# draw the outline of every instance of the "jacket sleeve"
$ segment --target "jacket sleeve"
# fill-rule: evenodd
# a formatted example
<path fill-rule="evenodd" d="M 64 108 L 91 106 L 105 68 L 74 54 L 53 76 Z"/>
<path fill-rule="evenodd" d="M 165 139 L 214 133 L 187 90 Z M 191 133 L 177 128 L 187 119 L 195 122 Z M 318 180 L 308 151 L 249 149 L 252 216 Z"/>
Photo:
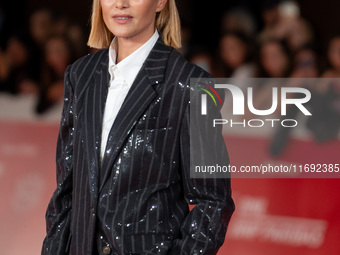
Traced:
<path fill-rule="evenodd" d="M 64 89 L 64 103 L 61 120 L 59 133 L 57 142 L 56 159 L 57 188 L 53 194 L 46 212 L 46 226 L 47 234 L 44 240 L 42 250 L 43 255 L 51 254 L 52 255 L 58 254 L 59 255 L 67 253 L 67 247 L 70 240 L 70 227 L 72 204 L 72 179 L 73 165 L 72 161 L 73 149 L 73 90 L 70 79 L 70 65 L 65 72 Z"/>
<path fill-rule="evenodd" d="M 218 127 L 214 128 L 212 124 L 213 119 L 221 119 L 220 109 L 213 104 L 208 106 L 208 115 L 202 116 L 200 110 L 200 99 L 196 97 L 196 101 L 192 99 L 186 110 L 185 115 L 181 129 L 181 138 L 180 138 L 183 185 L 184 191 L 184 196 L 187 203 L 195 206 L 186 217 L 181 227 L 181 239 L 174 240 L 173 247 L 170 252 L 171 255 L 186 255 L 203 254 L 205 255 L 216 254 L 219 248 L 223 243 L 225 238 L 227 227 L 234 209 L 234 204 L 231 197 L 230 178 L 229 174 L 225 174 L 223 178 L 211 175 L 209 178 L 190 178 L 190 167 L 192 172 L 195 165 L 229 165 L 229 158 L 222 134 L 222 129 Z M 196 96 L 201 97 L 198 93 Z"/>

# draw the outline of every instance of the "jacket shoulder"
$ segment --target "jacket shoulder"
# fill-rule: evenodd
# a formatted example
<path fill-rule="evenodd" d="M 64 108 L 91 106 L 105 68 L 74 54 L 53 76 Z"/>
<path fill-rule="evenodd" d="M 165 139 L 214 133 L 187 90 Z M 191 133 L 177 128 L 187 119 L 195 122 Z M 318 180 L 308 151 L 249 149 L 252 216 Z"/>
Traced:
<path fill-rule="evenodd" d="M 81 78 L 81 76 L 90 74 L 93 70 L 97 70 L 98 65 L 106 64 L 105 63 L 106 59 L 108 62 L 108 49 L 103 49 L 93 53 L 91 53 L 82 57 L 77 60 L 72 64 L 69 66 L 69 70 L 72 76 L 76 79 Z"/>
<path fill-rule="evenodd" d="M 195 90 L 196 86 L 200 87 L 200 84 L 209 84 L 212 86 L 216 82 L 212 75 L 200 67 L 190 62 L 183 57 L 178 51 L 174 49 L 171 53 L 169 58 L 168 67 L 168 73 L 172 73 L 173 77 L 174 84 L 178 85 L 185 90 L 189 91 L 189 87 L 191 90 L 190 95 L 192 96 L 195 94 L 199 95 L 203 91 L 199 90 Z M 217 89 L 216 90 L 222 100 L 224 100 L 224 94 L 223 90 Z M 191 79 L 197 79 L 194 84 Z M 192 93 L 192 91 L 199 91 L 197 92 Z"/>
<path fill-rule="evenodd" d="M 190 62 L 181 55 L 177 50 L 173 49 L 170 55 L 168 64 L 170 68 L 170 69 L 175 68 L 178 75 L 178 77 L 179 81 L 187 83 L 192 78 L 214 78 L 209 73 L 198 66 Z"/>

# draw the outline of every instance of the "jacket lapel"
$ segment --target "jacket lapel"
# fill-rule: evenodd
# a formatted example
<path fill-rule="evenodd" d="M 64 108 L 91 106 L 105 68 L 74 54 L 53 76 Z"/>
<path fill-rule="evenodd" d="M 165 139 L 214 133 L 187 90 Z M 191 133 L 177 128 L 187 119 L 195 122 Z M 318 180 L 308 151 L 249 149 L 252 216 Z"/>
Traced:
<path fill-rule="evenodd" d="M 157 96 L 157 92 L 156 91 L 158 84 L 162 83 L 164 79 L 164 75 L 168 59 L 171 49 L 164 44 L 161 38 L 159 38 L 143 65 L 129 91 L 116 118 L 110 131 L 105 153 L 103 160 L 101 171 L 100 186 L 99 193 L 110 174 L 113 165 L 122 148 L 135 125 L 151 103 Z"/>
<path fill-rule="evenodd" d="M 87 156 L 91 189 L 95 201 L 97 200 L 99 183 L 98 185 L 100 164 L 100 156 L 102 124 L 105 104 L 107 95 L 110 75 L 108 71 L 108 51 L 104 49 L 99 58 L 96 62 L 96 64 L 93 68 L 94 72 L 90 80 L 83 89 L 84 93 L 84 103 L 85 119 L 84 124 L 86 150 L 88 154 Z"/>

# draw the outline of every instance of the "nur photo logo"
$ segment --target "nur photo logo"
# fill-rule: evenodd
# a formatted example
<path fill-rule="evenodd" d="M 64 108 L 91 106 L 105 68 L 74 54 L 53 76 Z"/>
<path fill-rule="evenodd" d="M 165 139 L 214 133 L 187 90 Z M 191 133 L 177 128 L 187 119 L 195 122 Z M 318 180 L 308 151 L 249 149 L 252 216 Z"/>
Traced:
<path fill-rule="evenodd" d="M 208 94 L 203 94 L 201 96 L 201 106 L 202 104 L 201 110 L 201 114 L 203 115 L 207 115 L 207 95 L 211 96 L 210 97 L 213 101 L 215 105 L 216 106 L 217 106 L 217 102 L 215 98 L 216 97 L 219 101 L 221 108 L 223 104 L 221 99 L 219 95 L 215 89 L 211 86 L 205 83 L 199 82 L 196 83 L 204 86 L 204 88 L 200 88 L 202 87 L 198 88 Z"/>
<path fill-rule="evenodd" d="M 292 118 L 286 119 L 289 108 L 297 108 L 300 113 L 306 116 L 310 116 L 312 115 L 307 106 L 308 103 L 311 99 L 311 93 L 307 88 L 301 87 L 290 86 L 286 83 L 275 80 L 271 80 L 269 84 L 278 84 L 269 87 L 270 91 L 268 94 L 268 98 L 272 104 L 256 108 L 254 101 L 255 94 L 254 91 L 254 87 L 248 85 L 246 88 L 241 89 L 237 81 L 233 84 L 214 80 L 216 81 L 214 85 L 209 85 L 206 83 L 196 81 L 196 86 L 205 93 L 201 94 L 201 110 L 200 108 L 201 115 L 209 115 L 207 100 L 212 100 L 216 106 L 223 105 L 221 98 L 222 95 L 219 95 L 216 90 L 220 93 L 224 93 L 227 97 L 226 102 L 234 118 L 229 119 L 223 118 L 213 120 L 213 127 L 220 125 L 230 125 L 230 127 L 246 127 L 257 128 L 262 127 L 267 124 L 274 128 L 278 124 L 284 127 L 295 127 L 298 125 L 298 121 Z M 248 113 L 259 117 L 250 119 L 248 118 L 240 119 L 240 117 L 244 116 Z M 264 84 L 268 84 L 267 80 Z M 244 83 L 244 80 L 240 81 Z"/>

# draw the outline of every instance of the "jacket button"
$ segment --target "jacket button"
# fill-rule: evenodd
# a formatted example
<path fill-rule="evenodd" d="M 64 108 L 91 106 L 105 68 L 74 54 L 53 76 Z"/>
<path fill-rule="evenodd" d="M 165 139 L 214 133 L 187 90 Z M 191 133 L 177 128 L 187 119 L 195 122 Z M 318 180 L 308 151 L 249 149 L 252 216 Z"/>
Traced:
<path fill-rule="evenodd" d="M 105 246 L 104 248 L 103 246 L 102 253 L 103 255 L 107 255 L 110 254 L 111 250 L 109 246 Z"/>

